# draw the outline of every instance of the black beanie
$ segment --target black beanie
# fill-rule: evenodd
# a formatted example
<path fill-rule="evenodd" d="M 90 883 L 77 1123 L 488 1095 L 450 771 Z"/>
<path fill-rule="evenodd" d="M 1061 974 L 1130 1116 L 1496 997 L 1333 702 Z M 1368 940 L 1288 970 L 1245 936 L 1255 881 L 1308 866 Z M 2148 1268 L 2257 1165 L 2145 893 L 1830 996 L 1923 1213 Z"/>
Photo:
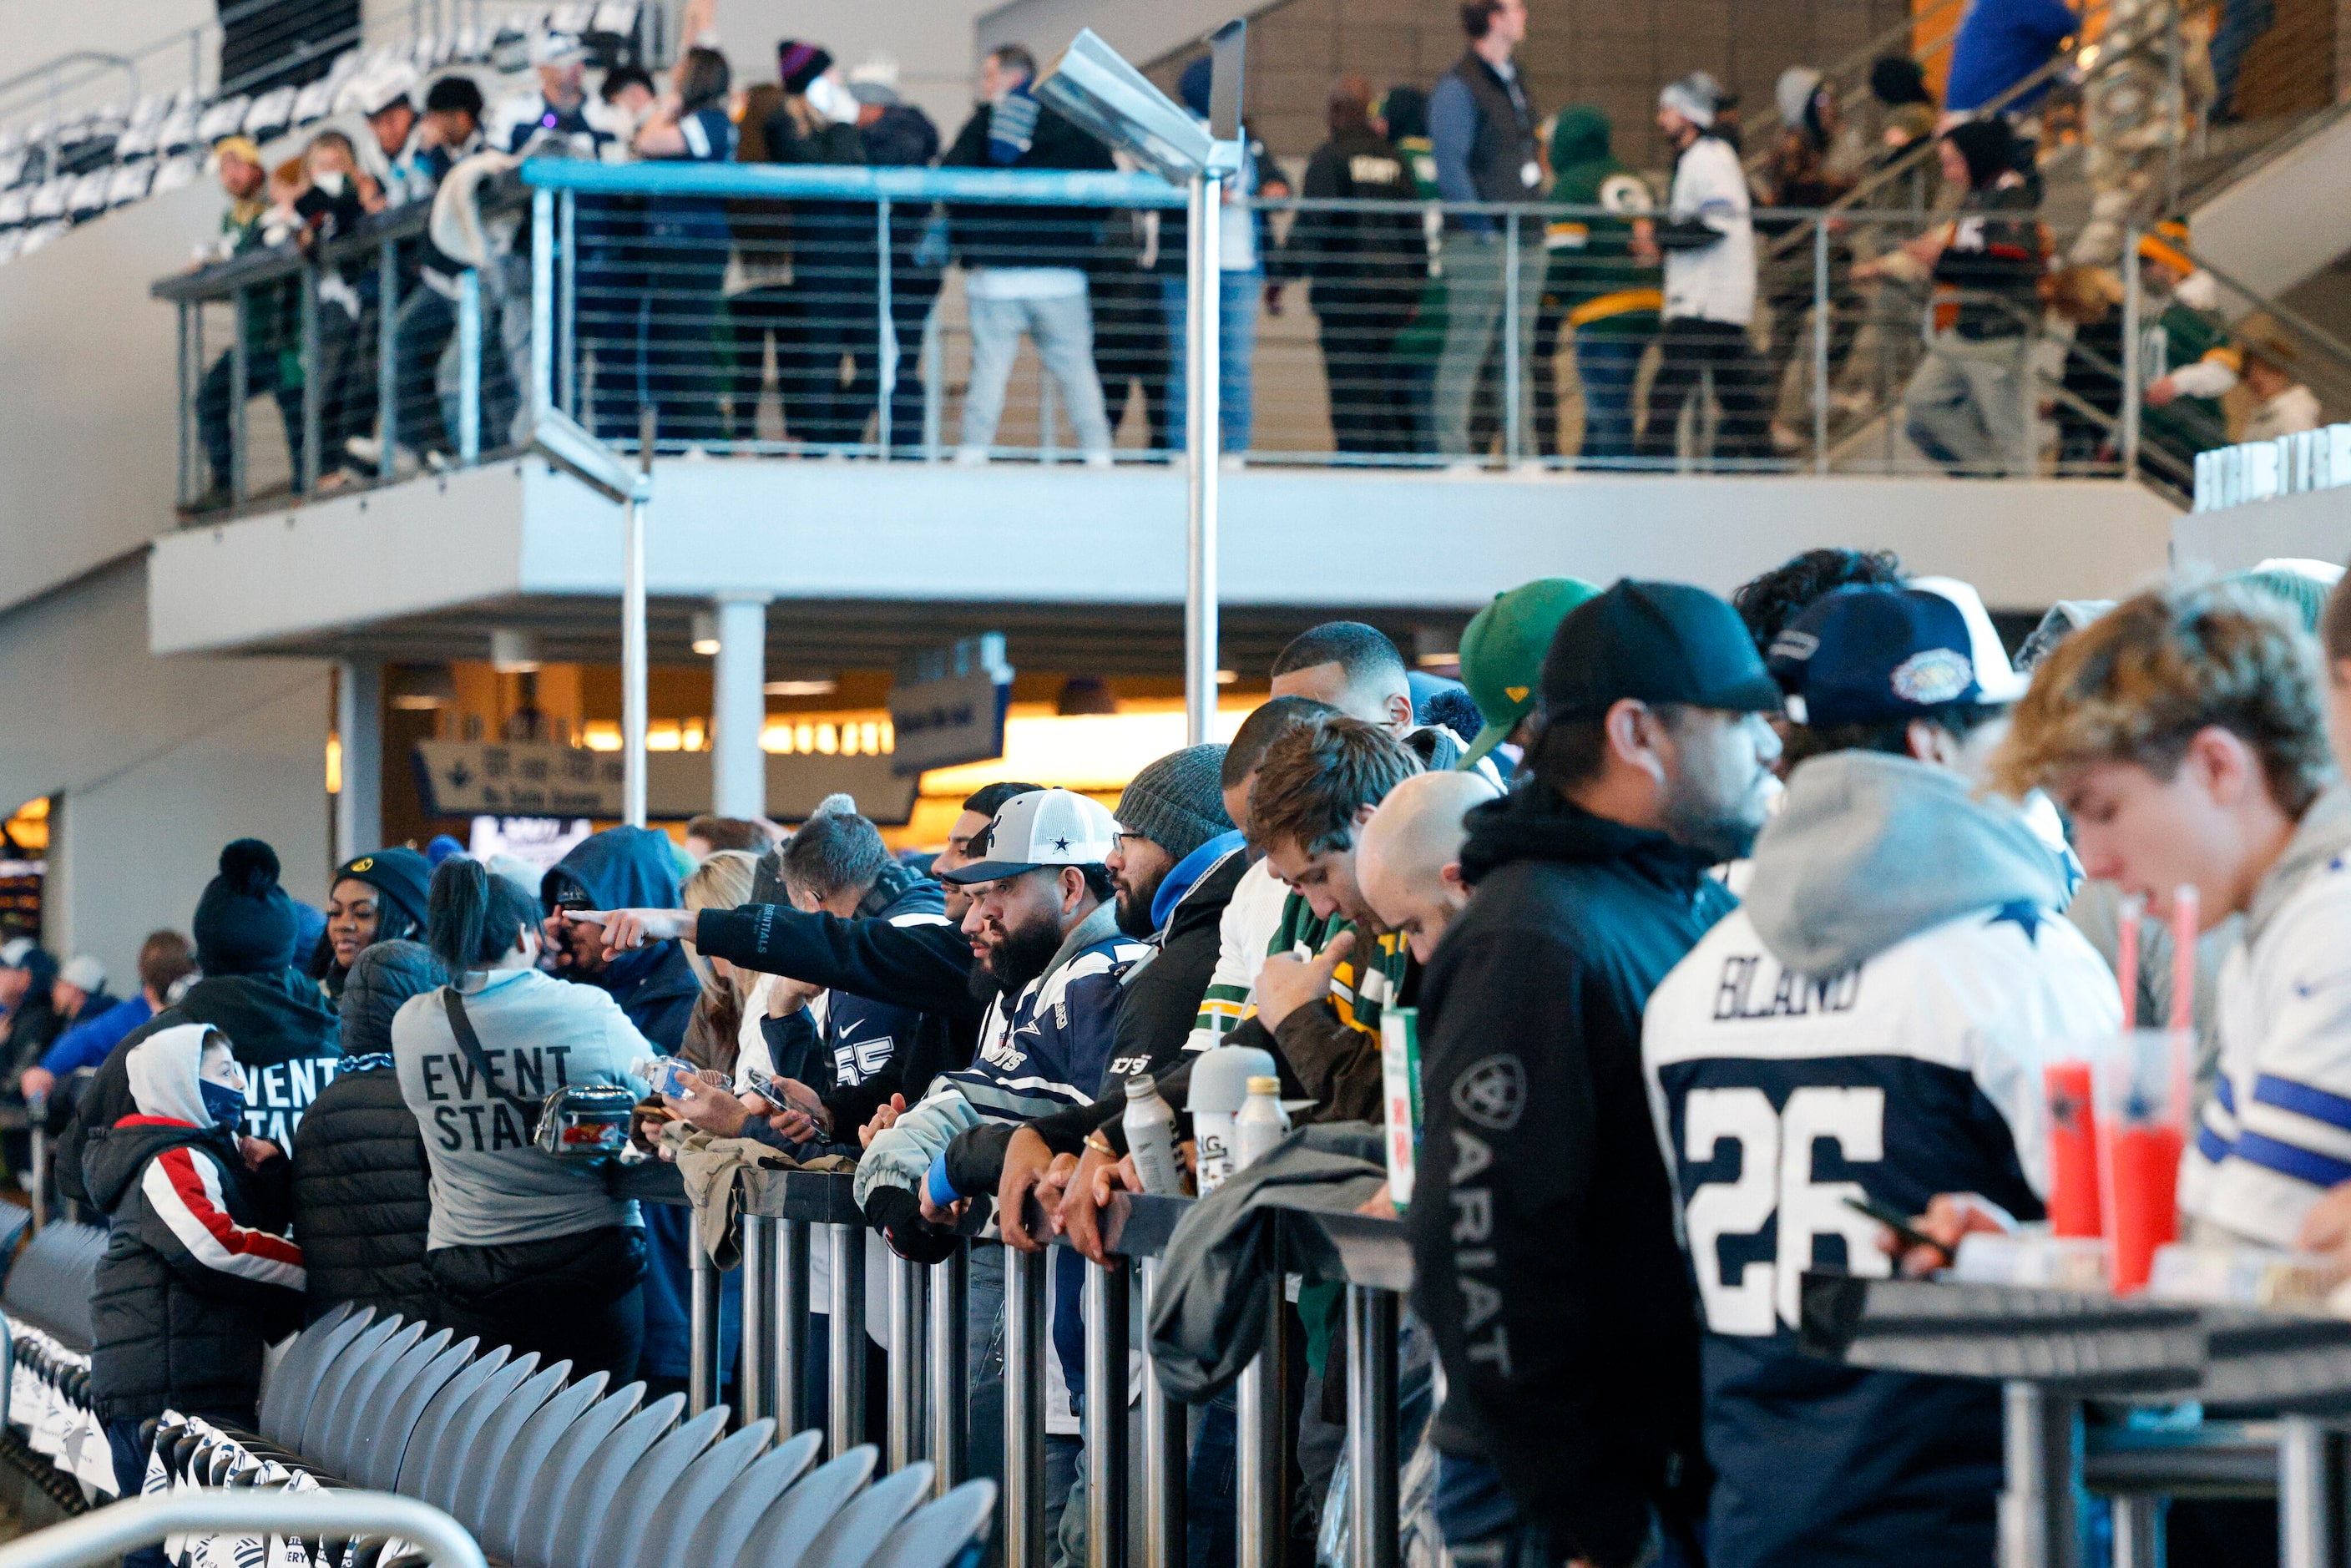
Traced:
<path fill-rule="evenodd" d="M 2003 119 L 1993 118 L 1960 122 L 1947 132 L 1948 139 L 1958 148 L 1968 168 L 1970 187 L 1976 190 L 1986 189 L 2016 165 L 2016 142 L 2011 128 Z"/>
<path fill-rule="evenodd" d="M 278 883 L 280 865 L 273 847 L 257 839 L 241 839 L 227 845 L 219 855 L 219 873 L 206 885 L 193 919 L 197 965 L 206 977 L 265 973 L 292 965 L 298 923 L 293 903 Z"/>
<path fill-rule="evenodd" d="M 387 848 L 357 858 L 338 868 L 329 885 L 330 893 L 335 883 L 355 879 L 376 888 L 388 912 L 405 916 L 406 929 L 398 929 L 399 922 L 382 929 L 379 940 L 420 934 L 425 928 L 432 868 L 422 853 L 404 848 Z"/>

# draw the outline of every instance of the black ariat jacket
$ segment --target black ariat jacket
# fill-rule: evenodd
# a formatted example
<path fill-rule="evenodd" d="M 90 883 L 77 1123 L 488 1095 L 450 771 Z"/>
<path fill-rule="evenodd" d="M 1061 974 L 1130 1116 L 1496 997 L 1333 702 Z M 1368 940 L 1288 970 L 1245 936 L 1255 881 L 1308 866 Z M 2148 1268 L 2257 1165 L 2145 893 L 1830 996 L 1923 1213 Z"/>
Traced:
<path fill-rule="evenodd" d="M 99 1069 L 55 1150 L 55 1170 L 61 1193 L 78 1202 L 93 1203 L 93 1193 L 84 1185 L 84 1167 L 119 1119 L 134 1112 L 123 1060 L 141 1041 L 165 1029 L 191 1023 L 209 1024 L 228 1037 L 235 1058 L 249 1071 L 246 1134 L 289 1149 L 302 1114 L 334 1075 L 340 1054 L 336 1014 L 303 972 L 291 967 L 264 974 L 205 977 L 191 988 L 182 1000 L 159 1013 L 120 1042 Z"/>
<path fill-rule="evenodd" d="M 1426 1123 L 1408 1225 L 1416 1263 L 1415 1307 L 1436 1333 L 1448 1391 L 1435 1437 L 1441 1451 L 1490 1461 L 1526 1516 L 1549 1528 L 1559 1555 L 1610 1567 L 1635 1560 L 1654 1509 L 1683 1513 L 1700 1470 L 1698 1334 L 1691 1284 L 1676 1236 L 1673 1195 L 1646 1100 L 1639 1044 L 1648 994 L 1734 902 L 1695 854 L 1661 835 L 1592 816 L 1531 779 L 1506 799 L 1474 809 L 1461 862 L 1476 894 L 1433 956 L 1419 992 Z"/>
<path fill-rule="evenodd" d="M 247 1171 L 227 1130 L 135 1113 L 125 1117 L 90 1151 L 85 1166 L 92 1201 L 110 1216 L 109 1244 L 98 1265 L 93 1304 L 92 1393 L 103 1420 L 141 1420 L 170 1408 L 235 1416 L 251 1411 L 257 1396 L 265 1343 L 299 1325 L 305 1281 L 300 1252 L 285 1236 L 287 1161 L 276 1156 L 256 1171 Z"/>

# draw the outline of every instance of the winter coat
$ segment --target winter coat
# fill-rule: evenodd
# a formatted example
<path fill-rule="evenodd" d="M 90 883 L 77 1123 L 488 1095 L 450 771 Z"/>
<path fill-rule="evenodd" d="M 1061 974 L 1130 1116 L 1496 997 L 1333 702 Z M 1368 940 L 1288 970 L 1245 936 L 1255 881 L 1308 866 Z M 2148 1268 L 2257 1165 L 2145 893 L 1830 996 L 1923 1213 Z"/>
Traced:
<path fill-rule="evenodd" d="M 107 1139 L 117 1121 L 135 1110 L 123 1066 L 128 1051 L 161 1030 L 191 1023 L 204 1023 L 224 1033 L 249 1077 L 244 1133 L 288 1150 L 302 1115 L 337 1071 L 340 1054 L 336 1014 L 307 975 L 291 967 L 263 974 L 209 977 L 197 981 L 182 998 L 121 1040 L 101 1065 L 53 1154 L 59 1191 L 74 1201 L 90 1202 L 81 1174 L 89 1151 Z"/>
<path fill-rule="evenodd" d="M 1757 260 L 1751 215 L 1751 198 L 1739 154 L 1727 141 L 1711 133 L 1699 135 L 1677 158 L 1668 204 L 1668 221 L 1656 226 L 1656 241 L 1667 253 L 1664 268 L 1664 315 L 1667 319 L 1694 319 L 1746 327 L 1751 319 L 1755 304 Z"/>
<path fill-rule="evenodd" d="M 373 1305 L 381 1314 L 430 1322 L 439 1317 L 438 1301 L 424 1265 L 432 1207 L 431 1172 L 421 1131 L 402 1093 L 392 1053 L 392 1021 L 403 1002 L 441 984 L 446 976 L 428 950 L 414 942 L 392 941 L 366 948 L 350 974 L 340 1004 L 340 1041 L 346 1053 L 337 1079 L 316 1099 L 295 1139 L 292 1154 L 295 1235 L 306 1256 L 313 1313 L 344 1301 Z"/>
<path fill-rule="evenodd" d="M 2243 943 L 2224 961 L 2217 995 L 2221 1073 L 2183 1163 L 2179 1189 L 2180 1210 L 2235 1237 L 2276 1249 L 2293 1247 L 2304 1214 L 2331 1188 L 2351 1178 L 2345 1141 L 2351 1135 L 2351 971 L 2342 963 L 2342 934 L 2351 915 L 2351 796 L 2337 785 L 2308 808 L 2281 858 L 2255 890 L 2247 913 Z"/>
<path fill-rule="evenodd" d="M 1734 903 L 1707 873 L 1708 858 L 1656 833 L 1590 815 L 1532 779 L 1504 799 L 1472 810 L 1461 864 L 1477 892 L 1434 954 L 1419 992 L 1426 1119 L 1418 1188 L 1406 1218 L 1416 1265 L 1415 1308 L 1435 1332 L 1448 1392 L 1434 1437 L 1442 1452 L 1490 1462 L 1530 1521 L 1544 1526 L 1558 1554 L 1620 1563 L 1635 1558 L 1657 1507 L 1684 1508 L 1669 1490 L 1698 1477 L 1698 1324 L 1676 1228 L 1673 1190 L 1651 1126 L 1640 1061 L 1641 1011 L 1654 988 Z"/>
<path fill-rule="evenodd" d="M 314 1314 L 344 1301 L 372 1305 L 381 1315 L 397 1314 L 413 1321 L 433 1321 L 439 1316 L 438 1301 L 425 1267 L 426 1238 L 432 1211 L 431 1174 L 416 1118 L 405 1103 L 390 1052 L 346 1059 L 343 1070 L 315 1103 L 294 1140 L 292 1197 L 294 1232 L 308 1261 L 309 1299 Z"/>
<path fill-rule="evenodd" d="M 1341 313 L 1331 326 L 1348 325 L 1346 312 L 1409 308 L 1427 278 L 1427 257 L 1420 208 L 1414 203 L 1415 183 L 1401 154 L 1375 130 L 1364 125 L 1335 135 L 1311 156 L 1304 172 L 1301 193 L 1307 200 L 1384 201 L 1394 204 L 1394 211 L 1303 209 L 1293 221 L 1281 253 L 1286 273 L 1311 278 L 1311 298 L 1318 314 L 1332 309 Z"/>
<path fill-rule="evenodd" d="M 1655 204 L 1646 183 L 1612 152 L 1612 123 L 1600 109 L 1574 105 L 1559 111 L 1552 133 L 1551 162 L 1555 175 L 1550 200 L 1562 205 L 1601 207 L 1622 217 L 1596 219 L 1583 214 L 1552 219 L 1546 233 L 1546 294 L 1555 299 L 1580 340 L 1594 335 L 1646 337 L 1655 333 L 1663 299 L 1659 269 L 1631 258 L 1632 221 L 1652 214 Z"/>
<path fill-rule="evenodd" d="M 145 1419 L 167 1408 L 228 1415 L 249 1414 L 258 1396 L 265 1343 L 299 1324 L 305 1279 L 300 1249 L 286 1237 L 287 1162 L 280 1155 L 250 1171 L 237 1154 L 234 1133 L 211 1122 L 197 1087 L 197 1067 L 206 1028 L 179 1024 L 150 1036 L 136 1047 L 143 1061 L 134 1105 L 89 1153 L 85 1167 L 91 1203 L 110 1216 L 107 1248 L 97 1266 L 93 1302 L 92 1394 L 101 1418 L 110 1422 Z"/>
<path fill-rule="evenodd" d="M 993 204 L 958 204 L 948 206 L 953 246 L 967 267 L 1050 267 L 1091 269 L 1101 258 L 1107 209 L 1096 206 L 1028 206 L 1014 208 Z M 988 144 L 995 106 L 983 104 L 972 114 L 941 160 L 942 168 L 1047 170 L 1111 172 L 1116 165 L 1103 142 L 1049 108 L 1040 107 L 1030 145 L 1011 165 L 998 164 L 990 159 Z"/>
<path fill-rule="evenodd" d="M 99 1067 L 118 1043 L 155 1015 L 143 992 L 110 1006 L 101 1012 L 86 1007 L 74 1025 L 61 1033 L 40 1061 L 41 1068 L 60 1078 L 81 1069 Z"/>
<path fill-rule="evenodd" d="M 1982 1383 L 1870 1371 L 1803 1356 L 1794 1343 L 1801 1272 L 1816 1264 L 1869 1276 L 1891 1271 L 1875 1223 L 1841 1202 L 1857 1193 L 1915 1214 L 1938 1192 L 1978 1192 L 2026 1220 L 2040 1218 L 2049 1178 L 2043 1067 L 2119 1028 L 2119 996 L 2106 964 L 2059 912 L 2069 893 L 2066 866 L 2007 801 L 1975 800 L 1960 775 L 1896 756 L 1845 751 L 1807 760 L 1792 775 L 1782 811 L 1756 843 L 1747 902 L 1715 925 L 1650 997 L 1641 1042 L 1657 1130 L 1676 1175 L 1705 1322 L 1706 1452 L 1717 1473 L 1708 1542 L 1722 1560 L 1768 1568 L 1900 1558 L 1926 1568 L 1958 1568 L 1991 1560 L 2001 1451 L 1999 1390 Z"/>

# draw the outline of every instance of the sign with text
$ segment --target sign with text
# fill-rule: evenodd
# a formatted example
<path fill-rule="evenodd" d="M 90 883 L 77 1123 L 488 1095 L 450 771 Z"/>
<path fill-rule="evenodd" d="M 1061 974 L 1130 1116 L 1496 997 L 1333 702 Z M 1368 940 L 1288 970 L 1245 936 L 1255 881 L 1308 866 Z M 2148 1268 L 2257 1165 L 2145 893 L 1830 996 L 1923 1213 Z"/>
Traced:
<path fill-rule="evenodd" d="M 1003 755 L 1006 719 L 1014 673 L 1007 659 L 1003 634 L 993 632 L 920 652 L 899 664 L 888 702 L 894 737 L 891 760 L 895 775 L 910 778 L 928 769 L 996 759 Z"/>
<path fill-rule="evenodd" d="M 622 753 L 595 751 L 549 743 L 423 741 L 416 746 L 417 774 L 429 814 L 439 816 L 516 816 L 616 818 L 622 814 L 624 763 Z"/>

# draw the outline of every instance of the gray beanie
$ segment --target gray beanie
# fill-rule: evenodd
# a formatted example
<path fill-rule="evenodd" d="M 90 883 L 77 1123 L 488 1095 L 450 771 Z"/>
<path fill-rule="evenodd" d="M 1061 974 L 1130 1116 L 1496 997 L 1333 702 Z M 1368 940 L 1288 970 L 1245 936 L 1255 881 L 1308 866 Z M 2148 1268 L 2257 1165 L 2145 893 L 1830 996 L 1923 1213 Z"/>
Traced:
<path fill-rule="evenodd" d="M 1177 750 L 1153 761 L 1137 773 L 1123 793 L 1115 815 L 1122 828 L 1155 842 L 1178 862 L 1209 840 L 1234 830 L 1222 800 L 1220 776 L 1225 745 L 1210 742 Z"/>

